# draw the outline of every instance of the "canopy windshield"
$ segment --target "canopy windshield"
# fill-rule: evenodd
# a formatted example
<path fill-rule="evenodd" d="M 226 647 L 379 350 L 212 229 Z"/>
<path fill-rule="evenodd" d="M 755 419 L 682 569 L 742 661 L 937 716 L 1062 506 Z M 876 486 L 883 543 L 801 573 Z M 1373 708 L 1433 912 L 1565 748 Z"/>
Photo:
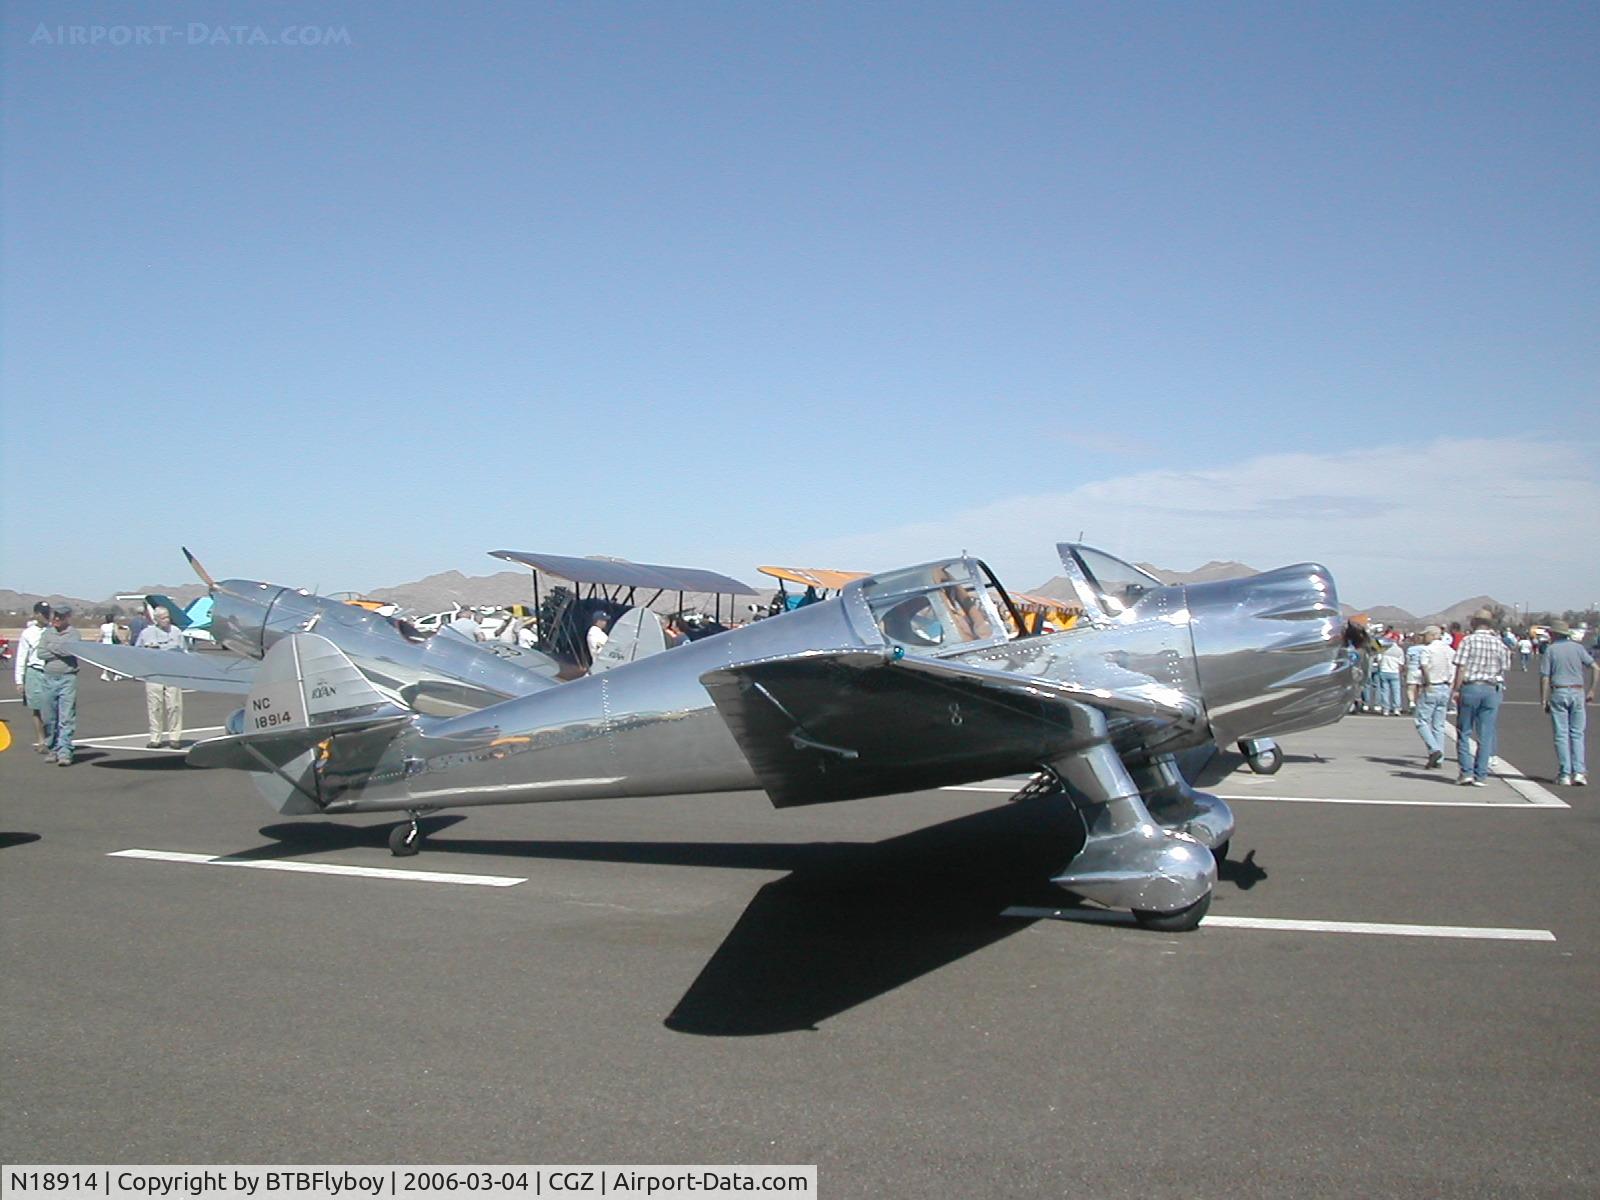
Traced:
<path fill-rule="evenodd" d="M 1007 639 L 1011 635 L 996 606 L 986 568 L 970 559 L 955 559 L 887 573 L 863 580 L 858 587 L 876 625 L 887 642 L 910 653 L 940 656 Z"/>
<path fill-rule="evenodd" d="M 1146 591 L 1166 586 L 1153 575 L 1106 552 L 1081 544 L 1064 544 L 1059 547 L 1065 565 L 1071 560 L 1081 571 L 1092 594 L 1092 598 L 1108 615 L 1115 616 L 1132 607 Z"/>

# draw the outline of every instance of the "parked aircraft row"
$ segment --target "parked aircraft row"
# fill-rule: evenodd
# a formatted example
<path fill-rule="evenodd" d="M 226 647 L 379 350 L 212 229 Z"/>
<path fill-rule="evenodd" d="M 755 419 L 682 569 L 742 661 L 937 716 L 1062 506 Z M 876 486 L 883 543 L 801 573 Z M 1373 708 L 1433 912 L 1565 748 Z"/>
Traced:
<path fill-rule="evenodd" d="M 1224 582 L 1169 586 L 1124 561 L 1082 544 L 1061 544 L 1061 564 L 1077 598 L 1070 629 L 1032 622 L 982 561 L 964 556 L 868 576 L 840 577 L 832 594 L 765 620 L 690 641 L 671 652 L 641 590 L 750 590 L 723 576 L 636 564 L 501 551 L 498 555 L 574 581 L 562 620 L 576 626 L 594 612 L 621 616 L 604 667 L 567 683 L 558 657 L 495 643 L 474 643 L 446 628 L 428 637 L 389 617 L 301 591 L 248 580 L 215 581 L 189 556 L 210 590 L 213 636 L 239 658 L 85 645 L 83 658 L 121 674 L 245 695 L 227 734 L 190 749 L 190 765 L 242 769 L 282 814 L 399 813 L 409 818 L 391 832 L 394 854 L 416 853 L 422 815 L 457 806 L 761 789 L 781 808 L 1031 775 L 1030 793 L 1054 795 L 1081 818 L 1085 843 L 1054 878 L 1065 889 L 1164 929 L 1193 929 L 1202 918 L 1235 822 L 1225 802 L 1189 787 L 1174 756 L 1207 743 L 1263 739 L 1339 720 L 1355 690 L 1346 626 L 1328 570 L 1307 563 Z M 581 595 L 579 575 L 605 575 Z"/>

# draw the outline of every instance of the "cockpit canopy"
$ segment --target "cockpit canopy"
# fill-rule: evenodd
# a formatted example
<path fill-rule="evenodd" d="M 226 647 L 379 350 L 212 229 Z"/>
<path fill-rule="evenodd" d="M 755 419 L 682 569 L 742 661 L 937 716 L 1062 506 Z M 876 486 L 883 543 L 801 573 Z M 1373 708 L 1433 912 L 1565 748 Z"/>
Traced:
<path fill-rule="evenodd" d="M 846 585 L 843 594 L 847 612 L 861 637 L 874 642 L 881 640 L 902 653 L 941 658 L 1050 630 L 1034 611 L 1027 620 L 987 566 L 977 559 L 961 557 L 861 578 Z M 1076 602 L 1033 597 L 1033 602 L 1057 605 L 1068 614 L 1061 628 L 1071 628 L 1081 614 L 1095 621 L 1116 620 L 1132 609 L 1147 592 L 1166 586 L 1157 577 L 1107 553 L 1081 544 L 1058 544 L 1066 576 L 1077 596 Z"/>
<path fill-rule="evenodd" d="M 1014 614 L 1009 628 L 995 597 L 1004 595 L 984 564 L 970 558 L 959 558 L 875 575 L 849 585 L 864 605 L 877 631 L 889 644 L 906 652 L 929 656 L 942 656 L 1008 640 L 1016 628 Z"/>

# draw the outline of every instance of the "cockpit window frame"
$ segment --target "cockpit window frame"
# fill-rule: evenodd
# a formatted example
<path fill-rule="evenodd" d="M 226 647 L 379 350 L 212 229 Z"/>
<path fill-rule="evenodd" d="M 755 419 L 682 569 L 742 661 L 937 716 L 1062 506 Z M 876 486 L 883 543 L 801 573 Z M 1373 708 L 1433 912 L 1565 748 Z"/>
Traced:
<path fill-rule="evenodd" d="M 874 587 L 884 576 L 869 576 L 847 584 L 843 597 L 849 618 L 866 641 L 895 647 L 899 652 L 927 658 L 950 657 L 1005 644 L 1014 637 L 989 589 L 993 586 L 1002 596 L 1005 592 L 986 565 L 964 555 L 883 574 L 891 576 L 921 577 L 917 582 L 890 590 L 878 590 Z M 941 644 L 922 645 L 892 636 L 881 624 L 881 617 L 903 602 L 954 587 L 965 589 L 991 630 L 987 637 Z M 951 577 L 937 581 L 932 574 L 942 569 Z M 1007 606 L 1015 613 L 1007 597 Z"/>
<path fill-rule="evenodd" d="M 1092 614 L 1092 619 L 1101 622 L 1115 622 L 1137 606 L 1138 601 L 1128 604 L 1112 594 L 1102 583 L 1081 551 L 1085 550 L 1122 565 L 1150 581 L 1149 591 L 1168 586 L 1151 574 L 1117 556 L 1085 543 L 1058 543 L 1057 549 L 1069 580 L 1088 614 Z"/>

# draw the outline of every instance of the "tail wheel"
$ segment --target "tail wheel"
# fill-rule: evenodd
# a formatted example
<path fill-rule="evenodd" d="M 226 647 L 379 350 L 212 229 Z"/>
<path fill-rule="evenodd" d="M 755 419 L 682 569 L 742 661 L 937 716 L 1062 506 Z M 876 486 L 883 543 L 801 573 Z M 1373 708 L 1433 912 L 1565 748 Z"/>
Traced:
<path fill-rule="evenodd" d="M 1248 756 L 1247 761 L 1250 768 L 1257 775 L 1271 775 L 1276 773 L 1281 767 L 1283 763 L 1283 753 L 1279 747 L 1275 746 Z"/>

